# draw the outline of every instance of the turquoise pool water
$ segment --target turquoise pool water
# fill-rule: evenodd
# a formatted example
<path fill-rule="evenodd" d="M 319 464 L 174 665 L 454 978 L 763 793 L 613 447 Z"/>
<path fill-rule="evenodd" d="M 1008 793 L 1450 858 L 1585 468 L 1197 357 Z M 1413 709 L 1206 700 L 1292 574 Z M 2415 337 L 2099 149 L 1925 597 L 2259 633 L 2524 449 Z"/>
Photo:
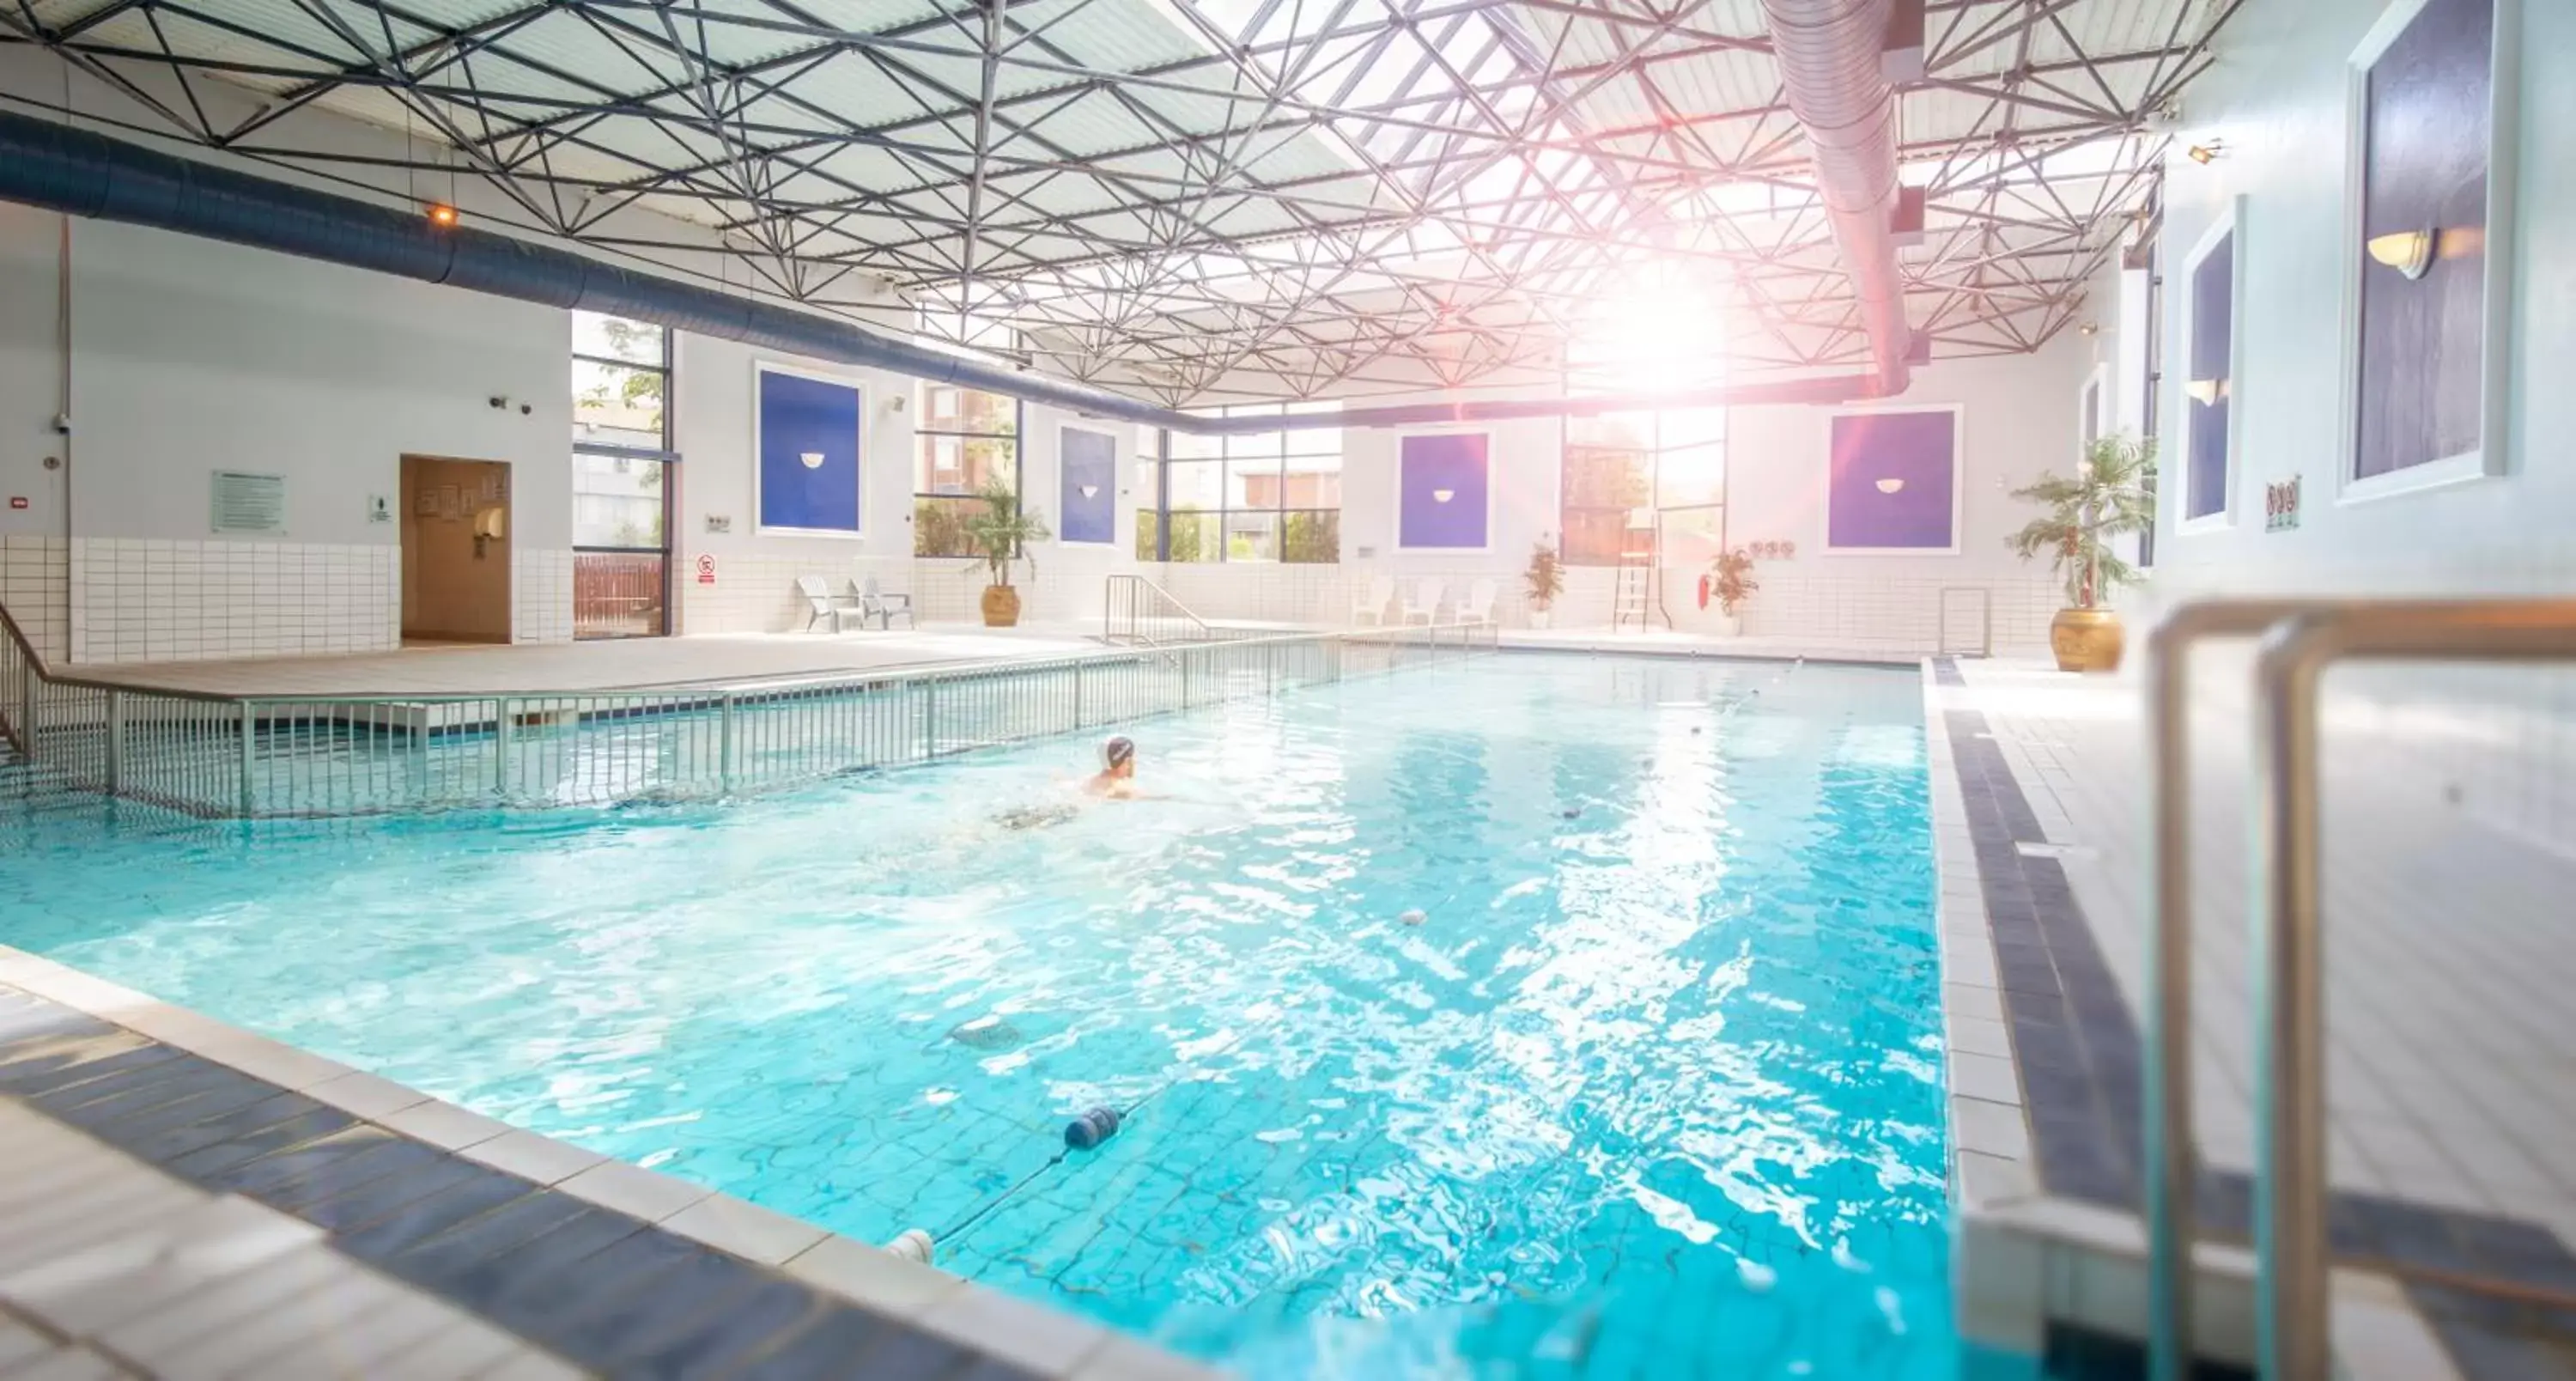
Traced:
<path fill-rule="evenodd" d="M 1910 671 L 1506 655 L 1137 724 L 1150 801 L 1096 805 L 1042 828 L 1005 829 L 997 814 L 1064 804 L 1090 743 L 1033 744 L 731 805 L 175 830 L 96 810 L 0 824 L 0 938 L 502 1117 L 878 1242 L 914 1226 L 940 1234 L 943 1267 L 1267 1376 L 1872 1377 L 1944 1376 L 1957 1363 L 1948 1296 L 1933 895 L 1919 683 Z M 1096 1152 L 1063 1152 L 1064 1122 L 1095 1103 L 1130 1109 L 1127 1129 Z"/>

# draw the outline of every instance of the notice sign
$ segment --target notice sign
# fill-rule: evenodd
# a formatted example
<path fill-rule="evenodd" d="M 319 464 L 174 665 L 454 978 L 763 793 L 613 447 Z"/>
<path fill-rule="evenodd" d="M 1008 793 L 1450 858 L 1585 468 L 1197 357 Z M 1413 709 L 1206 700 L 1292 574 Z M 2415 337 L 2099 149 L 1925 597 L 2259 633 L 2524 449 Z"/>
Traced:
<path fill-rule="evenodd" d="M 695 565 L 697 584 L 711 586 L 716 583 L 716 560 L 712 554 L 701 554 L 696 558 Z"/>
<path fill-rule="evenodd" d="M 212 476 L 212 530 L 216 532 L 281 533 L 285 530 L 285 477 L 218 470 Z"/>

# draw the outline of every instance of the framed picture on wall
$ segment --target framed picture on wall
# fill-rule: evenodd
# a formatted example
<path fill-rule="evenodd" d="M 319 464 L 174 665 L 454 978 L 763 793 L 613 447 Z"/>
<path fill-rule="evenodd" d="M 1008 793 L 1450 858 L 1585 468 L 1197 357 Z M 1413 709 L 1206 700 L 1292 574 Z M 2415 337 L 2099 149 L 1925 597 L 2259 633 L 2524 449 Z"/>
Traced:
<path fill-rule="evenodd" d="M 854 539 L 862 535 L 864 389 L 855 381 L 767 362 L 755 362 L 753 369 L 753 458 L 755 526 L 762 533 Z"/>
<path fill-rule="evenodd" d="M 1834 554 L 1889 555 L 1941 555 L 1958 553 L 1961 504 L 1962 409 L 1956 405 L 1838 409 L 1827 414 L 1827 552 Z"/>
<path fill-rule="evenodd" d="M 1116 481 L 1118 472 L 1116 438 L 1108 433 L 1064 424 L 1059 431 L 1059 541 L 1070 544 L 1115 544 L 1117 502 Z"/>
<path fill-rule="evenodd" d="M 1397 490 L 1398 551 L 1484 552 L 1490 549 L 1494 499 L 1490 471 L 1491 434 L 1483 432 L 1428 432 L 1401 435 L 1398 439 Z"/>
<path fill-rule="evenodd" d="M 2356 501 L 2504 473 L 2507 450 L 2506 367 L 2509 349 L 2519 0 L 2394 0 L 2351 57 L 2348 83 L 2345 265 L 2343 445 L 2338 497 Z"/>
<path fill-rule="evenodd" d="M 2244 197 L 2233 198 L 2185 256 L 2180 269 L 2179 309 L 2175 316 L 2181 374 L 2180 483 L 2181 510 L 2177 530 L 2184 533 L 2225 529 L 2232 524 L 2239 473 L 2241 410 L 2235 405 L 2245 323 L 2246 275 L 2241 271 Z"/>

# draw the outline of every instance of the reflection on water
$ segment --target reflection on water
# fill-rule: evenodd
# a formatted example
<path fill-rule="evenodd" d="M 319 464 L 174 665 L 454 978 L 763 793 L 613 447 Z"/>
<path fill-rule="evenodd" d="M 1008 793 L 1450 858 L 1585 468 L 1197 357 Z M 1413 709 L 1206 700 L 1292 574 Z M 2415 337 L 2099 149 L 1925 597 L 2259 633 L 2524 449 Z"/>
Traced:
<path fill-rule="evenodd" d="M 1073 793 L 1093 744 L 1035 745 L 738 805 L 186 832 L 171 842 L 85 814 L 0 824 L 15 859 L 0 887 L 15 942 L 535 1128 L 881 1242 L 913 1226 L 941 1234 L 941 1265 L 1269 1375 L 1928 1376 L 1950 1368 L 1931 879 L 1918 683 L 1910 673 L 1511 656 L 1138 725 L 1147 802 L 1091 803 Z M 1058 1157 L 1067 1118 L 1095 1104 L 1130 1114 L 1103 1149 Z"/>

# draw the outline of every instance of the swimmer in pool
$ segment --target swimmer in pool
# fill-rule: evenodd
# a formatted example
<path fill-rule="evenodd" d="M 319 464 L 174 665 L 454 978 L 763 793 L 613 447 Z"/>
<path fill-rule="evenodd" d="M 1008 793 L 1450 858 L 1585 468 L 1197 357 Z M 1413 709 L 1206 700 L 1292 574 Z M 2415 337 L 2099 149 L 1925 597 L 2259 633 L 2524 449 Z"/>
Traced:
<path fill-rule="evenodd" d="M 1085 782 L 1083 788 L 1088 795 L 1112 799 L 1134 799 L 1138 793 L 1135 783 L 1136 747 L 1132 739 L 1119 734 L 1108 739 L 1102 747 L 1103 769 Z"/>

